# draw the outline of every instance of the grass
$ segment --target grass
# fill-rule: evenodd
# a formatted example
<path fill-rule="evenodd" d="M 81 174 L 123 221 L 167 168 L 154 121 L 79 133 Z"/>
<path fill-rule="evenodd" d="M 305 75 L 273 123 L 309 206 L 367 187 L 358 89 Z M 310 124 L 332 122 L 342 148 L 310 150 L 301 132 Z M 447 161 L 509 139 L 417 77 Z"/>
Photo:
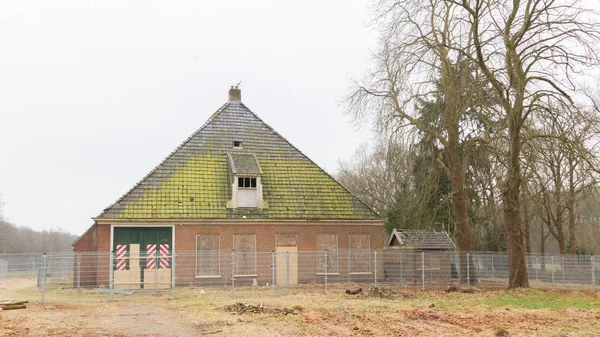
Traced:
<path fill-rule="evenodd" d="M 328 335 L 378 335 L 429 336 L 444 334 L 450 336 L 491 336 L 501 327 L 522 336 L 590 335 L 600 335 L 600 327 L 597 323 L 600 316 L 600 298 L 597 293 L 583 291 L 579 292 L 548 291 L 532 289 L 502 290 L 489 290 L 471 294 L 459 293 L 446 293 L 442 290 L 421 292 L 414 289 L 394 288 L 409 295 L 401 298 L 389 299 L 345 295 L 346 284 L 331 285 L 327 295 L 320 286 L 295 288 L 290 295 L 271 296 L 270 289 L 240 288 L 233 297 L 229 289 L 206 288 L 206 295 L 201 295 L 198 288 L 177 288 L 177 299 L 172 300 L 170 291 L 161 292 L 158 297 L 149 292 L 138 292 L 130 296 L 114 295 L 114 302 L 109 302 L 109 295 L 90 292 L 80 293 L 73 289 L 53 289 L 47 292 L 47 304 L 56 305 L 56 310 L 45 310 L 39 304 L 41 293 L 32 285 L 20 288 L 21 284 L 14 283 L 9 292 L 32 301 L 30 310 L 11 313 L 12 321 L 4 323 L 35 332 L 49 324 L 57 331 L 63 331 L 59 336 L 76 336 L 81 326 L 88 326 L 89 332 L 100 327 L 117 334 L 128 327 L 118 325 L 127 316 L 127 322 L 140 329 L 140 335 L 151 335 L 156 327 L 145 324 L 146 315 L 163 315 L 169 326 L 184 329 L 195 328 L 200 335 L 222 330 L 223 335 L 246 335 L 250 336 L 293 335 L 299 336 Z M 274 308 L 297 308 L 298 315 L 279 316 L 251 315 L 235 316 L 221 309 L 236 302 L 254 305 L 262 304 Z M 89 317 L 104 317 L 106 321 L 97 327 Z M 126 313 L 131 308 L 138 308 L 147 312 L 136 312 L 129 317 Z M 368 330 L 358 332 L 355 328 L 358 321 Z M 65 322 L 72 322 L 72 330 L 65 330 Z M 3 292 L 0 284 L 0 299 Z M 26 319 L 17 315 L 28 315 Z"/>
<path fill-rule="evenodd" d="M 528 309 L 550 309 L 557 310 L 574 308 L 585 309 L 595 309 L 600 308 L 600 298 L 597 293 L 587 292 L 561 292 L 547 291 L 532 289 L 518 289 L 514 290 L 509 290 L 489 291 L 475 296 L 468 294 L 453 293 L 439 299 L 434 305 L 443 310 L 449 310 L 466 307 L 486 306 L 495 307 L 510 307 Z M 433 296 L 431 300 L 436 299 Z"/>

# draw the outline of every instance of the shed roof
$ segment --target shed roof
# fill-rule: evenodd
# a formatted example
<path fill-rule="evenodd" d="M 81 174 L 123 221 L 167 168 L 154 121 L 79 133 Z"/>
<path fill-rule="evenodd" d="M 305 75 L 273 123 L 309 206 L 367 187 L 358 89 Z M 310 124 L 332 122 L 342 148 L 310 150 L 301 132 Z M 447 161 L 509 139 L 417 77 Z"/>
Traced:
<path fill-rule="evenodd" d="M 207 122 L 188 138 L 130 190 L 102 212 L 97 218 L 104 219 L 215 219 L 238 218 L 308 219 L 342 219 L 373 220 L 382 219 L 379 215 L 350 192 L 252 112 L 240 100 L 230 100 L 214 113 Z M 227 209 L 226 204 L 231 197 L 230 169 L 242 174 L 262 172 L 263 199 L 268 202 L 268 209 Z M 233 146 L 234 141 L 243 141 L 243 148 Z"/>
<path fill-rule="evenodd" d="M 386 247 L 391 247 L 409 250 L 454 250 L 456 247 L 453 241 L 445 231 L 436 231 L 431 229 L 425 230 L 401 229 L 393 229 L 393 230 L 388 241 Z"/>

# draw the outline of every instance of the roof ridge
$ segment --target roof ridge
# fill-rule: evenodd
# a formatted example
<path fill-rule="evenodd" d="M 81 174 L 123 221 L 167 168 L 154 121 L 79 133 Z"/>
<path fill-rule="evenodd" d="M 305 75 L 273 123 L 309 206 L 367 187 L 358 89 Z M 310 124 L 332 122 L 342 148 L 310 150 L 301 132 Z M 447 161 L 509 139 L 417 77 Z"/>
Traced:
<path fill-rule="evenodd" d="M 276 130 L 263 120 L 247 106 L 244 103 L 240 102 L 241 105 L 256 118 L 266 126 L 273 133 L 281 138 L 287 143 L 294 149 L 299 152 L 302 156 L 324 173 L 353 197 L 355 198 L 365 206 L 371 211 L 378 216 L 383 217 L 369 205 L 367 204 L 361 199 L 349 190 L 326 171 L 317 164 L 309 157 L 306 155 L 299 149 L 295 146 L 285 137 L 278 132 Z"/>
<path fill-rule="evenodd" d="M 168 160 L 184 146 L 189 142 L 199 133 L 205 128 L 221 113 L 230 105 L 229 101 L 224 104 L 218 109 L 206 120 L 206 122 L 195 131 L 170 153 L 157 165 L 131 188 L 122 195 L 113 203 L 104 209 L 97 217 L 101 217 L 112 207 L 116 204 L 120 203 L 124 198 L 134 190 L 148 178 L 154 173 L 156 172 L 157 168 L 163 165 Z"/>

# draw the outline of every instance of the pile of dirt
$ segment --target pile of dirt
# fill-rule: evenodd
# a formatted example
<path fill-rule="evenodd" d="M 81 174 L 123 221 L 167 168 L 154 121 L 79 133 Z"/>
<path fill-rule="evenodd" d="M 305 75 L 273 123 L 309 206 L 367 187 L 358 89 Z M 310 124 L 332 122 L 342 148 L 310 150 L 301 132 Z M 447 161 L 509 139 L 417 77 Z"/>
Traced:
<path fill-rule="evenodd" d="M 278 316 L 279 315 L 295 315 L 298 313 L 291 309 L 286 308 L 280 309 L 268 307 L 261 304 L 257 306 L 253 305 L 247 305 L 240 302 L 235 303 L 235 304 L 223 307 L 223 310 L 232 314 L 242 315 L 243 314 L 269 314 Z"/>
<path fill-rule="evenodd" d="M 407 293 L 398 291 L 394 289 L 390 288 L 383 288 L 375 287 L 370 289 L 359 294 L 359 297 L 372 297 L 388 299 L 404 298 L 405 299 L 414 297 L 414 294 Z"/>

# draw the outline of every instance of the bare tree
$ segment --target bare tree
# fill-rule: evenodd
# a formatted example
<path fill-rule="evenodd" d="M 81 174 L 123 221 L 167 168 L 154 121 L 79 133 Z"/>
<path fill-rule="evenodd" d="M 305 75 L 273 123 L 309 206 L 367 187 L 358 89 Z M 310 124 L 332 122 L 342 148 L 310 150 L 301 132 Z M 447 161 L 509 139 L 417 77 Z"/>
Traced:
<path fill-rule="evenodd" d="M 376 144 L 371 152 L 367 144 L 360 145 L 351 161 L 340 161 L 336 178 L 362 200 L 381 214 L 386 214 L 394 207 L 395 201 L 401 187 L 409 183 L 411 175 L 408 171 L 412 167 L 410 151 L 407 144 L 405 144 L 398 139 L 393 139 L 388 142 Z"/>
<path fill-rule="evenodd" d="M 452 0 L 451 2 L 459 5 L 469 13 L 470 33 L 475 54 L 469 50 L 463 54 L 477 65 L 498 95 L 505 117 L 507 129 L 508 150 L 506 156 L 506 172 L 499 177 L 502 188 L 507 248 L 509 256 L 509 288 L 529 286 L 525 258 L 525 249 L 521 224 L 520 206 L 521 183 L 521 150 L 523 143 L 522 133 L 525 122 L 534 114 L 551 114 L 550 104 L 561 105 L 569 109 L 576 109 L 574 97 L 580 85 L 573 80 L 575 76 L 582 77 L 589 67 L 598 65 L 595 47 L 600 41 L 598 32 L 597 15 L 591 8 L 580 8 L 580 1 L 533 0 L 493 1 L 487 0 Z"/>
<path fill-rule="evenodd" d="M 464 19 L 466 14 L 459 5 L 443 0 L 408 0 L 402 1 L 380 0 L 374 8 L 373 26 L 379 29 L 381 37 L 378 53 L 374 54 L 375 66 L 361 83 L 357 83 L 347 101 L 349 110 L 357 118 L 373 118 L 382 134 L 387 135 L 398 133 L 417 132 L 424 134 L 442 149 L 437 162 L 449 178 L 452 187 L 451 202 L 457 247 L 465 252 L 474 249 L 474 238 L 469 217 L 466 184 L 466 173 L 470 157 L 481 145 L 489 142 L 488 114 L 482 113 L 491 100 L 486 86 L 482 84 L 479 72 L 472 64 L 474 50 L 468 24 Z M 468 116 L 478 115 L 469 121 Z"/>

